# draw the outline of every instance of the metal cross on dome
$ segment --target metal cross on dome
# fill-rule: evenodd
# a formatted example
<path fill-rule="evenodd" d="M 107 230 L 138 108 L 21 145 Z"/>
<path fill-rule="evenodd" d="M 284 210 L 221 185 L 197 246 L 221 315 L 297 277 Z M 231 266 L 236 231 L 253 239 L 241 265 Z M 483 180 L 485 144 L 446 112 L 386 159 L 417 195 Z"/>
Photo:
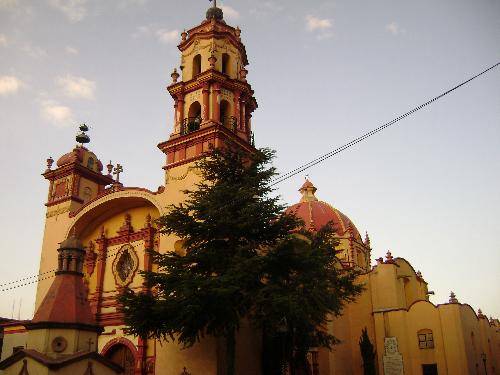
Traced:
<path fill-rule="evenodd" d="M 218 7 L 217 6 L 217 0 L 209 0 L 211 3 L 213 1 L 214 4 L 213 5 L 214 8 Z"/>
<path fill-rule="evenodd" d="M 113 174 L 116 175 L 116 182 L 119 183 L 120 172 L 121 173 L 123 172 L 123 168 L 121 164 L 117 164 L 114 170 Z"/>

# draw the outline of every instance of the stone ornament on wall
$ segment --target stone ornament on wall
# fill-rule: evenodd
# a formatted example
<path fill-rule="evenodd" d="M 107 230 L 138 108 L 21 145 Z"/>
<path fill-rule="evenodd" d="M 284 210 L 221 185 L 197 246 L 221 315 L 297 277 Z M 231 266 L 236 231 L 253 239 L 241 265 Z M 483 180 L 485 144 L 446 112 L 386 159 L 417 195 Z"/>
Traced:
<path fill-rule="evenodd" d="M 385 351 L 383 358 L 384 372 L 385 375 L 404 375 L 404 367 L 402 355 L 399 351 L 398 346 L 398 342 L 396 337 L 385 337 L 384 341 L 384 345 Z"/>
<path fill-rule="evenodd" d="M 201 172 L 195 167 L 190 165 L 184 173 L 177 176 L 173 176 L 169 170 L 166 171 L 165 178 L 165 184 L 167 185 L 169 181 L 179 181 L 183 180 L 191 173 L 192 173 L 198 176 L 201 176 Z"/>
<path fill-rule="evenodd" d="M 112 269 L 116 284 L 121 287 L 125 287 L 129 285 L 132 281 L 138 268 L 139 262 L 137 255 L 132 245 L 126 244 L 120 248 L 120 249 L 117 253 L 113 262 Z"/>
<path fill-rule="evenodd" d="M 56 353 L 62 353 L 67 347 L 67 341 L 64 337 L 58 336 L 59 337 L 54 338 L 51 344 L 52 350 Z"/>

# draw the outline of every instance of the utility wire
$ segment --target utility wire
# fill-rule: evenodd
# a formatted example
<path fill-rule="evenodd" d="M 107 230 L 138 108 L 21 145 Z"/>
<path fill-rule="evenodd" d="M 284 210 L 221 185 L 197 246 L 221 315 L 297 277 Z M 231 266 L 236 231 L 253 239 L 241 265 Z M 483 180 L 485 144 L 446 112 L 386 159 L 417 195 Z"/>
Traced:
<path fill-rule="evenodd" d="M 493 65 L 472 77 L 426 102 L 399 116 L 391 121 L 380 126 L 366 133 L 359 137 L 354 139 L 338 148 L 292 170 L 278 177 L 272 181 L 270 186 L 274 186 L 308 169 L 328 159 L 376 134 L 397 123 L 401 120 L 409 116 L 463 86 L 500 65 L 500 62 Z"/>
<path fill-rule="evenodd" d="M 40 274 L 29 277 L 12 282 L 0 285 L 0 292 L 5 292 L 36 283 L 45 280 L 53 278 L 56 276 L 55 273 L 58 269 L 52 269 L 54 270 L 47 271 Z M 120 249 L 118 249 L 108 254 L 107 254 L 104 260 L 118 253 Z M 22 281 L 28 280 L 33 278 L 37 278 L 38 279 L 27 282 Z M 9 285 L 13 284 L 23 282 L 23 283 L 18 285 L 10 286 Z M 48 276 L 40 277 L 46 275 L 49 274 Z"/>
<path fill-rule="evenodd" d="M 384 124 L 341 146 L 323 155 L 284 174 L 279 176 L 272 181 L 271 182 L 270 186 L 274 186 L 326 160 L 380 132 L 393 125 L 423 108 L 463 86 L 500 65 L 500 61 L 488 68 L 448 90 L 426 102 L 401 115 L 389 122 Z M 52 270 L 43 273 L 3 284 L 0 284 L 0 288 L 26 281 L 36 277 L 38 279 L 36 280 L 19 285 L 2 289 L 0 289 L 0 292 L 4 292 L 54 277 L 56 275 L 51 275 L 47 277 L 39 278 L 42 276 L 56 271 L 57 270 Z M 107 254 L 106 259 L 110 256 L 115 254 Z"/>

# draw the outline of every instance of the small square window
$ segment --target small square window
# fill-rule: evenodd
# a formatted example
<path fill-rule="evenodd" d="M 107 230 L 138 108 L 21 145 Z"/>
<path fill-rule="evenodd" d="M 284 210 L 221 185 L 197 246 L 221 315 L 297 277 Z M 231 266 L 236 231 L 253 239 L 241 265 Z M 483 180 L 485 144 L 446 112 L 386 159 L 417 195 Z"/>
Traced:
<path fill-rule="evenodd" d="M 434 348 L 434 343 L 433 336 L 432 332 L 428 332 L 426 333 L 419 333 L 418 336 L 418 340 L 419 348 L 422 349 L 430 349 Z"/>

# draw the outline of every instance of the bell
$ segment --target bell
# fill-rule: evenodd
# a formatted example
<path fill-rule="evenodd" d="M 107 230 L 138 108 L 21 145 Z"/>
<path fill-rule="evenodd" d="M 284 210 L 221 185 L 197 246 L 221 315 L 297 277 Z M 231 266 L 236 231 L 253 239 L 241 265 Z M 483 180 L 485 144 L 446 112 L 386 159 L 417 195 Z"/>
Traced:
<path fill-rule="evenodd" d="M 81 144 L 89 143 L 90 141 L 90 140 L 89 136 L 82 131 L 81 133 L 77 134 L 76 139 L 77 142 Z"/>

